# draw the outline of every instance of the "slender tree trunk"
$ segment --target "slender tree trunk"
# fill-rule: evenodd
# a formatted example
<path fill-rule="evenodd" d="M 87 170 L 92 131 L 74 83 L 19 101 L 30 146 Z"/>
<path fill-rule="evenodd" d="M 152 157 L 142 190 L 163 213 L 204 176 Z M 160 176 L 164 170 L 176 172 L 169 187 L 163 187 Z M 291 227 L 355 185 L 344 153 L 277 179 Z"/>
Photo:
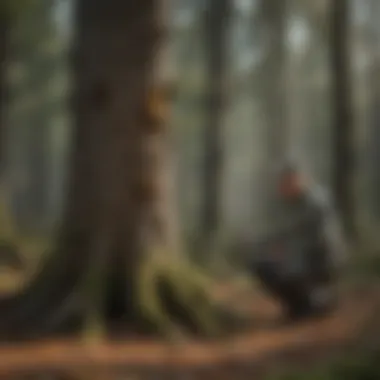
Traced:
<path fill-rule="evenodd" d="M 283 159 L 287 152 L 288 143 L 288 120 L 286 94 L 287 58 L 285 42 L 287 18 L 286 14 L 287 6 L 287 1 L 266 0 L 262 0 L 261 9 L 261 15 L 264 28 L 264 33 L 266 52 L 262 65 L 263 77 L 263 102 L 265 115 L 267 122 L 265 136 L 266 154 L 271 162 L 277 163 Z"/>
<path fill-rule="evenodd" d="M 371 217 L 376 221 L 380 220 L 380 172 L 378 169 L 378 163 L 380 159 L 380 87 L 378 84 L 378 79 L 380 75 L 380 56 L 378 52 L 380 45 L 379 41 L 380 37 L 380 28 L 378 24 L 378 19 L 380 15 L 380 3 L 376 0 L 370 1 L 371 20 L 368 38 L 371 43 L 370 46 L 373 52 L 371 69 L 369 72 L 367 85 L 370 89 L 369 100 L 369 104 L 366 110 L 369 115 L 369 127 L 367 141 L 368 153 L 365 157 L 364 163 L 370 169 L 365 172 L 365 178 L 367 190 L 365 194 L 368 198 L 366 205 Z"/>
<path fill-rule="evenodd" d="M 276 170 L 283 161 L 288 152 L 288 141 L 289 127 L 286 90 L 287 76 L 287 56 L 285 43 L 287 19 L 287 1 L 267 0 L 262 0 L 260 4 L 260 17 L 263 33 L 264 56 L 261 65 L 260 79 L 261 83 L 262 110 L 264 118 L 264 128 L 262 132 L 262 155 L 260 191 L 259 191 L 262 201 L 258 206 L 261 220 L 262 229 L 261 233 L 266 233 L 276 228 L 278 213 L 273 206 Z"/>
<path fill-rule="evenodd" d="M 357 234 L 355 225 L 354 190 L 353 176 L 354 164 L 354 120 L 352 98 L 352 86 L 350 66 L 350 62 L 349 35 L 350 31 L 349 24 L 349 4 L 348 0 L 333 0 L 331 11 L 331 59 L 332 81 L 333 119 L 333 136 L 334 162 L 332 184 L 333 182 L 333 192 L 337 208 L 341 214 L 343 224 L 348 236 L 355 238 Z"/>
<path fill-rule="evenodd" d="M 206 125 L 204 129 L 203 148 L 204 159 L 203 168 L 203 203 L 201 209 L 201 232 L 206 244 L 213 238 L 218 231 L 219 224 L 221 220 L 221 196 L 223 161 L 223 119 L 227 95 L 227 63 L 229 29 L 232 7 L 232 0 L 209 0 L 207 9 L 205 13 L 204 23 L 205 39 L 207 80 L 206 85 L 207 96 L 206 99 Z"/>
<path fill-rule="evenodd" d="M 0 216 L 2 228 L 2 234 L 3 238 L 8 238 L 13 239 L 15 225 L 12 213 L 11 200 L 9 185 L 8 170 L 7 147 L 9 139 L 9 129 L 7 125 L 8 121 L 8 113 L 9 109 L 8 104 L 8 94 L 9 90 L 8 85 L 8 70 L 10 43 L 11 25 L 12 20 L 10 12 L 8 8 L 8 4 L 0 4 Z"/>
<path fill-rule="evenodd" d="M 7 77 L 6 73 L 8 57 L 9 37 L 9 19 L 6 11 L 0 8 L 0 175 L 2 176 L 4 169 L 4 153 L 5 141 L 4 137 L 5 135 L 6 113 L 7 91 Z"/>
<path fill-rule="evenodd" d="M 366 174 L 366 180 L 368 177 L 368 184 L 369 190 L 366 194 L 369 198 L 368 206 L 372 217 L 376 220 L 380 220 L 380 173 L 378 169 L 378 165 L 380 158 L 380 100 L 380 93 L 376 85 L 380 72 L 379 68 L 380 68 L 379 62 L 376 60 L 370 77 L 372 86 L 373 86 L 369 108 L 370 120 L 369 127 L 368 152 L 367 159 L 369 169 Z"/>

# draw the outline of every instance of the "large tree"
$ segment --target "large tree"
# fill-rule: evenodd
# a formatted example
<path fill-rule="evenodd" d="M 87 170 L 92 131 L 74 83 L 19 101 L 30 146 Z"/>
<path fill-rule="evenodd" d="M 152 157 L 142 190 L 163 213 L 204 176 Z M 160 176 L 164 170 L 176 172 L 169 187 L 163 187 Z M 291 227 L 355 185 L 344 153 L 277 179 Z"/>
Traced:
<path fill-rule="evenodd" d="M 168 333 L 173 325 L 172 316 L 178 318 L 188 326 L 199 327 L 210 332 L 215 327 L 211 322 L 210 305 L 202 279 L 182 255 L 176 206 L 173 201 L 174 190 L 168 134 L 169 97 L 172 91 L 171 76 L 166 40 L 168 23 L 166 0 L 144 0 L 140 2 L 77 0 L 76 31 L 74 58 L 74 78 L 76 86 L 76 148 L 74 152 L 72 199 L 76 199 L 69 209 L 67 229 L 72 232 L 72 221 L 84 220 L 72 233 L 82 235 L 90 244 L 92 264 L 89 273 L 88 315 L 94 316 L 93 310 L 99 310 L 99 292 L 94 291 L 93 285 L 102 283 L 101 278 L 107 280 L 110 291 L 107 295 L 117 309 L 116 315 L 130 320 L 145 320 Z M 112 268 L 105 274 L 103 268 Z M 86 199 L 78 198 L 78 193 Z"/>
<path fill-rule="evenodd" d="M 223 119 L 227 95 L 227 89 L 228 43 L 229 29 L 232 8 L 233 4 L 231 0 L 208 0 L 206 10 L 204 16 L 204 43 L 206 58 L 206 124 L 204 129 L 203 148 L 204 159 L 203 166 L 203 189 L 202 193 L 203 197 L 203 203 L 201 209 L 201 231 L 206 244 L 210 243 L 210 239 L 213 239 L 218 231 L 219 224 L 221 220 L 221 194 L 223 162 Z"/>
<path fill-rule="evenodd" d="M 119 0 L 77 0 L 75 15 L 75 35 L 72 60 L 75 93 L 73 99 L 74 129 L 70 183 L 59 251 L 49 259 L 38 278 L 21 294 L 0 302 L 0 329 L 9 336 L 28 335 L 61 325 L 73 311 L 85 318 L 91 327 L 98 326 L 105 315 L 104 307 L 112 306 L 109 316 L 121 318 L 140 326 L 143 321 L 166 333 L 172 331 L 174 321 L 208 332 L 214 331 L 213 307 L 205 290 L 204 280 L 181 255 L 174 207 L 172 203 L 171 169 L 167 143 L 167 94 L 170 86 L 164 81 L 164 62 L 166 27 L 164 0 L 123 1 Z"/>
<path fill-rule="evenodd" d="M 350 41 L 349 37 L 350 31 L 349 4 L 349 0 L 333 0 L 331 4 L 331 62 L 332 84 L 333 118 L 333 174 L 332 179 L 334 200 L 341 215 L 343 224 L 348 235 L 352 237 L 356 237 L 354 198 L 354 185 L 353 181 L 354 159 L 354 123 L 352 91 L 352 80 L 350 60 Z"/>

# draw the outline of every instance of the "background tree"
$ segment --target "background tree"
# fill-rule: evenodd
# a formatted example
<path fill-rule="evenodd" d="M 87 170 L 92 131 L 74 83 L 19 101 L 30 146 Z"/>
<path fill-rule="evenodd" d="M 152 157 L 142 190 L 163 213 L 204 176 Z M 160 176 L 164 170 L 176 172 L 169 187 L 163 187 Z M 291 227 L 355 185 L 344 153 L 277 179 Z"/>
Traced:
<path fill-rule="evenodd" d="M 353 194 L 354 188 L 353 180 L 354 160 L 354 120 L 352 98 L 350 47 L 349 37 L 350 33 L 349 22 L 349 2 L 345 0 L 333 0 L 331 7 L 331 57 L 332 79 L 332 99 L 334 103 L 333 112 L 333 147 L 334 151 L 333 178 L 333 192 L 335 201 L 338 209 L 341 214 L 347 234 L 352 237 L 356 237 L 355 216 L 355 210 L 354 206 L 355 198 Z"/>
<path fill-rule="evenodd" d="M 271 161 L 276 163 L 280 162 L 287 153 L 288 129 L 287 121 L 286 84 L 286 70 L 287 52 L 286 43 L 287 21 L 287 12 L 286 1 L 279 3 L 275 1 L 269 1 L 263 0 L 261 4 L 261 21 L 265 32 L 264 34 L 266 50 L 262 64 L 263 73 L 266 77 L 262 79 L 265 83 L 263 98 L 263 104 L 267 121 L 266 142 Z"/>
<path fill-rule="evenodd" d="M 317 181 L 327 186 L 330 182 L 330 166 L 331 156 L 330 151 L 331 129 L 330 116 L 329 83 L 328 72 L 329 66 L 326 59 L 328 51 L 327 47 L 328 35 L 327 21 L 328 5 L 325 0 L 319 2 L 294 0 L 289 2 L 288 15 L 288 26 L 287 39 L 289 48 L 287 63 L 288 69 L 287 88 L 289 111 L 289 142 L 291 151 L 302 163 L 303 168 Z"/>
<path fill-rule="evenodd" d="M 6 120 L 6 111 L 7 89 L 7 69 L 9 42 L 9 15 L 4 5 L 0 10 L 0 171 L 2 176 L 3 168 L 3 153 L 5 144 L 4 140 L 4 136 Z"/>
<path fill-rule="evenodd" d="M 61 144 L 55 144 L 53 135 L 59 128 L 64 129 L 60 125 L 63 113 L 66 90 L 62 84 L 65 79 L 65 72 L 63 68 L 66 62 L 63 58 L 65 50 L 52 15 L 54 2 L 47 0 L 30 0 L 26 9 L 22 8 L 15 10 L 14 25 L 12 33 L 12 54 L 9 60 L 10 101 L 9 108 L 9 121 L 13 126 L 9 134 L 9 142 L 8 157 L 13 210 L 19 228 L 23 230 L 39 229 L 46 230 L 57 218 L 57 207 L 52 205 L 51 199 L 55 197 L 53 179 L 55 178 L 53 165 L 55 164 L 57 152 L 62 151 L 65 139 L 61 139 Z"/>
<path fill-rule="evenodd" d="M 204 42 L 206 61 L 206 124 L 204 129 L 203 148 L 203 178 L 202 182 L 203 188 L 203 202 L 201 208 L 202 219 L 201 224 L 201 233 L 204 237 L 204 243 L 211 243 L 210 239 L 215 238 L 222 218 L 221 196 L 223 164 L 223 127 L 224 113 L 227 97 L 229 38 L 230 32 L 231 14 L 233 7 L 232 0 L 209 0 L 204 14 Z"/>
<path fill-rule="evenodd" d="M 368 148 L 368 153 L 365 157 L 368 161 L 369 170 L 366 175 L 368 190 L 365 194 L 369 198 L 368 205 L 371 215 L 376 222 L 380 217 L 380 174 L 378 169 L 380 136 L 380 114 L 379 110 L 380 102 L 380 88 L 378 84 L 378 80 L 380 72 L 380 56 L 378 52 L 380 39 L 379 26 L 377 21 L 380 14 L 380 4 L 373 0 L 369 2 L 369 6 L 371 17 L 369 24 L 366 30 L 367 34 L 365 35 L 367 43 L 371 52 L 371 63 L 368 77 L 369 91 L 369 107 L 365 110 L 368 114 L 369 127 L 367 136 Z"/>
<path fill-rule="evenodd" d="M 14 232 L 13 223 L 13 219 L 11 215 L 11 208 L 9 204 L 10 199 L 8 175 L 7 170 L 7 157 L 8 139 L 10 130 L 9 126 L 9 94 L 10 90 L 9 75 L 11 52 L 11 44 L 12 26 L 14 26 L 15 12 L 8 1 L 4 1 L 0 6 L 0 223 L 2 227 L 1 234 L 5 238 L 13 237 Z M 13 243 L 8 242 L 13 245 Z"/>
<path fill-rule="evenodd" d="M 259 15 L 262 29 L 263 45 L 262 60 L 260 65 L 261 97 L 261 104 L 263 115 L 265 119 L 265 126 L 262 131 L 262 146 L 263 146 L 261 183 L 262 189 L 260 195 L 264 209 L 264 213 L 262 217 L 263 224 L 267 226 L 266 228 L 275 228 L 275 221 L 273 220 L 273 210 L 271 206 L 274 188 L 274 177 L 276 170 L 284 160 L 288 153 L 289 134 L 288 115 L 286 96 L 287 74 L 287 49 L 286 45 L 287 23 L 287 1 L 263 0 L 260 3 Z"/>

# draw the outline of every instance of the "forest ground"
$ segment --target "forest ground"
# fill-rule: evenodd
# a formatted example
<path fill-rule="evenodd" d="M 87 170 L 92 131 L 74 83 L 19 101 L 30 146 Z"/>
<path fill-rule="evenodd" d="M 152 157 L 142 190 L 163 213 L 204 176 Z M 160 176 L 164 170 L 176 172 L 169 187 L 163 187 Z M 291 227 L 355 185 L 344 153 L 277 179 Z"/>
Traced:
<path fill-rule="evenodd" d="M 283 321 L 281 311 L 273 301 L 257 289 L 252 290 L 240 289 L 231 285 L 221 285 L 215 291 L 215 295 L 232 306 L 248 312 L 252 315 L 252 327 L 247 331 L 228 339 L 211 342 L 188 341 L 178 342 L 163 342 L 151 340 L 131 339 L 126 341 L 119 337 L 105 344 L 94 346 L 72 341 L 48 341 L 16 346 L 4 345 L 0 347 L 0 379 L 18 379 L 29 378 L 30 373 L 41 374 L 62 374 L 57 379 L 101 379 L 105 380 L 122 379 L 246 379 L 275 373 L 289 367 L 305 368 L 325 362 L 362 348 L 370 348 L 380 343 L 380 284 L 374 283 L 344 285 L 341 302 L 337 310 L 330 316 L 293 325 L 287 324 Z M 28 377 L 20 377 L 24 373 Z"/>

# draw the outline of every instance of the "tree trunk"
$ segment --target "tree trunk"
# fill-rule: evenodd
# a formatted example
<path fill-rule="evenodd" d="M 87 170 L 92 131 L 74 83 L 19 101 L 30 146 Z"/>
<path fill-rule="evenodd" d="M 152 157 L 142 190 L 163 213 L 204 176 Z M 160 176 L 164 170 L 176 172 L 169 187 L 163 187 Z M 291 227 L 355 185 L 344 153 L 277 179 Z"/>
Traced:
<path fill-rule="evenodd" d="M 378 23 L 378 19 L 380 15 L 380 3 L 376 0 L 372 0 L 370 3 L 371 18 L 370 23 L 370 28 L 367 37 L 370 42 L 370 47 L 373 52 L 371 55 L 372 61 L 371 68 L 369 72 L 367 86 L 369 85 L 370 92 L 369 95 L 369 104 L 366 110 L 369 115 L 369 125 L 367 141 L 368 153 L 365 157 L 364 161 L 364 165 L 368 166 L 368 170 L 365 171 L 366 190 L 365 194 L 368 198 L 366 205 L 371 217 L 375 221 L 380 221 L 380 172 L 378 169 L 378 164 L 380 157 L 380 92 L 380 87 L 378 84 L 378 79 L 380 75 L 380 56 L 378 52 L 380 45 L 379 41 L 380 33 L 380 29 Z"/>
<path fill-rule="evenodd" d="M 371 95 L 369 105 L 369 114 L 368 153 L 366 157 L 366 162 L 369 169 L 365 174 L 368 182 L 368 191 L 365 195 L 369 198 L 367 203 L 371 216 L 375 222 L 376 221 L 380 220 L 380 173 L 378 169 L 378 165 L 380 157 L 380 107 L 380 93 L 379 88 L 376 83 L 377 83 L 380 73 L 380 63 L 378 58 L 374 59 L 372 69 L 370 75 L 371 87 Z"/>
<path fill-rule="evenodd" d="M 352 238 L 358 237 L 355 224 L 354 191 L 353 175 L 354 165 L 354 120 L 352 100 L 352 88 L 350 66 L 349 35 L 350 30 L 349 25 L 349 4 L 348 0 L 335 0 L 332 2 L 331 17 L 331 59 L 332 81 L 333 119 L 333 145 L 334 153 L 333 176 L 332 180 L 333 186 L 333 193 L 337 208 L 341 215 L 346 234 Z"/>
<path fill-rule="evenodd" d="M 161 59 L 164 24 L 161 13 L 162 1 L 143 0 L 139 2 L 79 0 L 77 4 L 74 67 L 74 79 L 78 93 L 75 103 L 77 139 L 88 146 L 84 153 L 78 144 L 75 169 L 77 175 L 72 192 L 75 203 L 69 205 L 68 220 L 83 220 L 82 225 L 88 229 L 80 232 L 89 242 L 93 267 L 89 282 L 90 293 L 87 297 L 89 316 L 99 307 L 97 291 L 93 287 L 96 278 L 107 276 L 116 287 L 111 288 L 121 307 L 120 314 L 129 314 L 136 309 L 136 289 L 141 261 L 157 247 L 173 252 L 176 248 L 177 226 L 172 219 L 169 191 L 169 168 L 166 155 L 168 142 L 163 115 L 154 113 L 166 112 L 162 91 L 159 81 L 160 70 L 157 59 Z M 106 266 L 112 268 L 109 273 L 101 273 Z M 79 190 L 86 199 L 77 198 Z"/>
<path fill-rule="evenodd" d="M 262 64 L 263 78 L 263 108 L 267 122 L 264 142 L 266 146 L 266 155 L 270 162 L 278 164 L 286 156 L 288 144 L 288 122 L 286 92 L 287 56 L 285 42 L 286 35 L 287 7 L 287 1 L 266 0 L 262 0 L 261 9 L 261 17 L 264 28 L 265 48 L 265 56 Z"/>
<path fill-rule="evenodd" d="M 142 168 L 141 119 L 143 105 L 151 82 L 152 68 L 151 64 L 155 55 L 156 39 L 155 7 L 159 3 L 146 0 L 138 4 L 114 0 L 108 2 L 83 0 L 76 3 L 76 25 L 73 55 L 73 79 L 76 90 L 73 99 L 74 131 L 68 194 L 59 252 L 51 256 L 40 274 L 23 293 L 2 301 L 1 326 L 5 334 L 26 335 L 41 332 L 51 317 L 57 315 L 64 299 L 76 294 L 81 299 L 87 315 L 95 314 L 94 309 L 100 307 L 96 293 L 99 289 L 98 279 L 104 276 L 103 271 L 108 265 L 116 245 L 116 239 L 123 240 L 122 253 L 129 263 L 123 263 L 122 269 L 130 271 L 131 277 L 137 265 L 141 208 L 135 199 L 143 193 L 136 186 L 137 176 Z M 85 297 L 81 296 L 81 282 L 85 279 Z"/>
<path fill-rule="evenodd" d="M 72 154 L 71 177 L 61 239 L 61 251 L 51 258 L 38 278 L 20 295 L 0 302 L 0 326 L 6 334 L 26 336 L 59 325 L 74 311 L 84 314 L 88 326 L 95 329 L 104 321 L 105 307 L 112 303 L 112 317 L 124 317 L 136 327 L 142 320 L 154 325 L 161 332 L 168 333 L 172 325 L 171 315 L 211 330 L 208 298 L 200 276 L 183 265 L 183 260 L 177 260 L 179 250 L 178 225 L 172 200 L 172 182 L 166 127 L 168 86 L 163 84 L 163 48 L 164 36 L 163 1 L 141 0 L 137 2 L 117 0 L 78 0 L 76 4 L 75 35 L 73 57 L 73 76 L 76 92 L 73 100 L 74 118 L 74 144 Z"/>
<path fill-rule="evenodd" d="M 91 243 L 90 249 L 92 262 L 85 295 L 87 314 L 92 320 L 102 301 L 98 294 L 104 279 L 108 280 L 107 302 L 111 301 L 111 317 L 124 318 L 136 326 L 145 321 L 152 323 L 162 332 L 169 333 L 172 314 L 187 318 L 183 312 L 196 296 L 205 299 L 203 287 L 197 282 L 196 273 L 184 270 L 176 208 L 173 202 L 174 187 L 167 126 L 168 100 L 171 90 L 169 81 L 171 73 L 167 60 L 166 37 L 165 1 L 143 0 L 139 2 L 79 0 L 77 4 L 74 75 L 77 90 L 76 117 L 77 141 L 87 141 L 86 155 L 78 144 L 75 169 L 78 183 L 74 180 L 72 193 L 77 202 L 70 205 L 67 220 L 83 219 L 79 233 Z M 206 326 L 209 319 L 205 311 L 208 307 L 207 299 L 203 308 L 201 300 L 197 310 L 191 304 L 196 324 Z M 80 190 L 86 200 L 77 197 Z"/>
<path fill-rule="evenodd" d="M 261 233 L 265 234 L 270 230 L 275 229 L 278 213 L 273 206 L 276 170 L 286 157 L 288 152 L 288 140 L 289 128 L 286 90 L 287 74 L 287 56 L 285 43 L 287 14 L 287 1 L 267 0 L 262 0 L 260 4 L 260 16 L 263 39 L 264 55 L 260 70 L 262 109 L 264 120 L 264 128 L 262 132 L 262 144 L 261 179 L 259 192 L 262 199 L 261 203 L 256 205 L 261 215 Z"/>
<path fill-rule="evenodd" d="M 63 79 L 63 73 L 59 70 L 65 60 L 57 50 L 62 50 L 62 43 L 57 36 L 56 26 L 51 16 L 53 3 L 49 0 L 42 0 L 34 1 L 26 0 L 24 5 L 27 9 L 22 8 L 14 10 L 13 21 L 15 25 L 15 31 L 12 41 L 13 50 L 12 65 L 19 68 L 25 74 L 14 78 L 12 86 L 12 95 L 13 99 L 10 120 L 12 127 L 10 134 L 10 145 L 9 165 L 13 167 L 13 183 L 12 200 L 15 205 L 15 215 L 17 226 L 24 232 L 47 232 L 49 217 L 52 213 L 48 203 L 51 190 L 49 184 L 50 175 L 49 166 L 52 157 L 48 157 L 51 144 L 49 137 L 59 116 L 59 103 L 63 103 L 62 99 L 54 92 L 56 88 L 51 84 Z M 53 44 L 57 49 L 44 49 L 40 47 Z M 24 177 L 21 183 L 15 177 L 19 171 L 19 179 Z M 33 104 L 27 101 L 33 98 Z M 18 170 L 14 168 L 19 165 Z"/>
<path fill-rule="evenodd" d="M 223 161 L 223 119 L 227 95 L 227 63 L 229 29 L 232 7 L 232 0 L 209 0 L 204 20 L 206 63 L 206 89 L 207 93 L 206 102 L 206 116 L 207 124 L 204 129 L 203 150 L 204 157 L 203 170 L 203 204 L 201 208 L 201 233 L 204 238 L 204 242 L 207 246 L 217 234 L 220 221 L 221 221 L 221 196 Z"/>
<path fill-rule="evenodd" d="M 7 91 L 7 66 L 8 56 L 9 34 L 9 19 L 6 11 L 0 9 L 0 175 L 4 174 L 3 173 L 4 167 L 4 153 L 5 141 L 4 137 L 5 133 L 6 115 Z"/>

